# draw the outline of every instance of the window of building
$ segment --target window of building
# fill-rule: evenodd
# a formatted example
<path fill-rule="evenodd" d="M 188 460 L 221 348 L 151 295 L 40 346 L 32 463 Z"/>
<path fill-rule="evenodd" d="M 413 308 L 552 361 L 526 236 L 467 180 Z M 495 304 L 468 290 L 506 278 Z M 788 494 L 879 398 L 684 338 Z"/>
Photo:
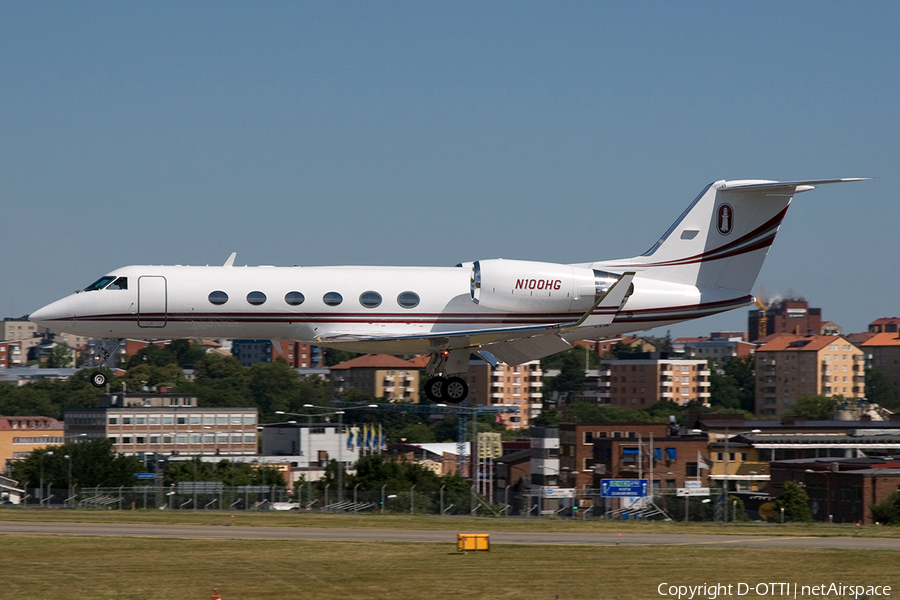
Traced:
<path fill-rule="evenodd" d="M 216 416 L 216 424 L 219 425 L 228 425 L 228 415 L 221 415 L 221 414 Z"/>
<path fill-rule="evenodd" d="M 252 425 L 256 423 L 256 415 L 252 414 L 245 414 L 243 417 L 243 423 L 246 425 Z"/>
<path fill-rule="evenodd" d="M 215 415 L 207 414 L 203 416 L 203 425 L 214 425 L 215 423 Z"/>
<path fill-rule="evenodd" d="M 187 434 L 177 434 L 176 437 L 176 443 L 179 444 L 186 444 L 187 442 Z"/>
<path fill-rule="evenodd" d="M 147 423 L 147 417 L 143 415 L 140 415 L 135 417 L 135 424 L 138 425 L 146 425 Z"/>
<path fill-rule="evenodd" d="M 108 418 L 108 424 L 111 425 L 118 425 L 119 419 L 120 418 L 116 415 L 110 415 Z"/>
<path fill-rule="evenodd" d="M 193 425 L 200 425 L 201 423 L 201 416 L 199 415 L 190 415 L 190 424 Z"/>
<path fill-rule="evenodd" d="M 242 415 L 238 414 L 232 414 L 230 418 L 230 424 L 233 425 L 241 425 L 242 421 Z"/>
<path fill-rule="evenodd" d="M 169 414 L 171 415 L 163 415 L 163 424 L 166 425 L 173 425 L 174 423 L 174 415 Z"/>
<path fill-rule="evenodd" d="M 182 425 L 187 425 L 187 417 L 185 416 L 178 416 L 177 419 L 177 424 Z"/>

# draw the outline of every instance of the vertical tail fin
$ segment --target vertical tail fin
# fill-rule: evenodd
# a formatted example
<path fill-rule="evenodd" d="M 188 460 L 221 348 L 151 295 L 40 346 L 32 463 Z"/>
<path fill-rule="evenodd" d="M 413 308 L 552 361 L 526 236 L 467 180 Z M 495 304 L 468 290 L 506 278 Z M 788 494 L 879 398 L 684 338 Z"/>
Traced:
<path fill-rule="evenodd" d="M 813 189 L 814 185 L 861 180 L 857 179 L 820 180 L 779 182 L 758 180 L 720 181 L 708 185 L 652 248 L 639 257 L 626 261 L 628 267 L 641 269 L 641 276 L 697 286 L 703 288 L 718 288 L 750 293 L 766 256 L 794 194 Z"/>

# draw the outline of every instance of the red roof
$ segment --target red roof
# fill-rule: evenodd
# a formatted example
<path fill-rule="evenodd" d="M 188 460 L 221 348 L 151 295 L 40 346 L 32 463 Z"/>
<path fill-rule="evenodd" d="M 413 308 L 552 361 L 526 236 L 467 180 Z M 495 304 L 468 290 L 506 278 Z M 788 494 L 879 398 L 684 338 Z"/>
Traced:
<path fill-rule="evenodd" d="M 418 368 L 422 369 L 426 368 L 430 360 L 430 355 L 421 355 L 413 358 L 408 361 L 413 364 Z"/>
<path fill-rule="evenodd" d="M 332 370 L 338 370 L 358 368 L 418 369 L 419 367 L 413 363 L 390 355 L 382 354 L 369 354 L 337 364 L 329 368 Z"/>
<path fill-rule="evenodd" d="M 862 346 L 866 347 L 881 346 L 900 346 L 900 334 L 893 332 L 885 332 L 873 335 L 870 339 L 862 343 Z"/>
<path fill-rule="evenodd" d="M 800 352 L 809 351 L 818 351 L 839 340 L 848 341 L 842 336 L 800 336 L 792 334 L 777 334 L 764 338 L 767 342 L 755 351 L 758 352 L 783 351 L 788 350 Z"/>

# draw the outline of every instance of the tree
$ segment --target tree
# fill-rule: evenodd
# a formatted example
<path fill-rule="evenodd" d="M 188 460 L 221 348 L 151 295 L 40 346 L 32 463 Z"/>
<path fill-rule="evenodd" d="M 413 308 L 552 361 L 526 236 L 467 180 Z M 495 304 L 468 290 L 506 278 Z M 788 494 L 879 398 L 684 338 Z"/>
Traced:
<path fill-rule="evenodd" d="M 809 522 L 813 520 L 812 512 L 809 506 L 808 496 L 805 490 L 797 483 L 793 481 L 786 481 L 781 495 L 776 499 L 775 506 L 775 519 L 780 519 L 781 510 L 784 509 L 784 515 L 785 521 L 798 522 Z"/>
<path fill-rule="evenodd" d="M 73 354 L 72 350 L 68 346 L 61 344 L 56 344 L 52 349 L 49 357 L 46 363 L 46 368 L 68 368 L 72 366 Z"/>
<path fill-rule="evenodd" d="M 112 441 L 105 438 L 90 438 L 85 441 L 35 450 L 29 457 L 13 462 L 12 471 L 14 479 L 36 485 L 40 479 L 41 463 L 43 463 L 44 484 L 52 483 L 53 487 L 66 489 L 68 485 L 69 460 L 71 459 L 72 485 L 82 487 L 100 486 L 105 487 L 132 486 L 137 482 L 135 474 L 145 471 L 142 462 L 135 457 L 116 454 Z"/>
<path fill-rule="evenodd" d="M 874 521 L 878 523 L 889 525 L 900 525 L 900 490 L 893 493 L 881 503 L 869 506 Z"/>
<path fill-rule="evenodd" d="M 710 404 L 731 409 L 739 409 L 752 412 L 755 406 L 755 368 L 752 356 L 738 357 L 734 356 L 720 366 L 715 359 L 710 359 L 709 366 L 711 372 L 710 379 Z"/>
<path fill-rule="evenodd" d="M 829 420 L 833 419 L 834 413 L 844 400 L 844 396 L 804 395 L 799 398 L 786 412 L 786 414 L 798 416 L 804 416 L 810 420 Z"/>
<path fill-rule="evenodd" d="M 885 408 L 892 409 L 900 408 L 900 392 L 894 390 L 890 383 L 882 371 L 875 369 L 867 369 L 865 372 L 865 392 L 866 398 L 869 402 L 876 403 Z"/>

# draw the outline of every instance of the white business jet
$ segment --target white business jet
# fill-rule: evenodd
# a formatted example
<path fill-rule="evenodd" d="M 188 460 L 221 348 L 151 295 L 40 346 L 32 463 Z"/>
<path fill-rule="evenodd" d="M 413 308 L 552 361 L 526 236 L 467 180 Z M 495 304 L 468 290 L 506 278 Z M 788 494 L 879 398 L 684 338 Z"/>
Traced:
<path fill-rule="evenodd" d="M 814 185 L 856 181 L 860 178 L 781 182 L 758 180 L 718 181 L 708 185 L 648 251 L 634 258 L 572 264 L 493 259 L 447 267 L 234 267 L 234 253 L 223 266 L 129 266 L 114 270 L 81 291 L 43 307 L 30 316 L 32 321 L 51 330 L 109 339 L 230 338 L 292 340 L 356 352 L 430 355 L 426 395 L 431 401 L 460 403 L 469 391 L 462 377 L 473 352 L 494 365 L 499 361 L 514 365 L 563 351 L 575 341 L 655 328 L 753 304 L 751 289 L 794 194 L 813 189 Z M 97 387 L 105 384 L 105 374 L 98 370 L 91 379 Z"/>

